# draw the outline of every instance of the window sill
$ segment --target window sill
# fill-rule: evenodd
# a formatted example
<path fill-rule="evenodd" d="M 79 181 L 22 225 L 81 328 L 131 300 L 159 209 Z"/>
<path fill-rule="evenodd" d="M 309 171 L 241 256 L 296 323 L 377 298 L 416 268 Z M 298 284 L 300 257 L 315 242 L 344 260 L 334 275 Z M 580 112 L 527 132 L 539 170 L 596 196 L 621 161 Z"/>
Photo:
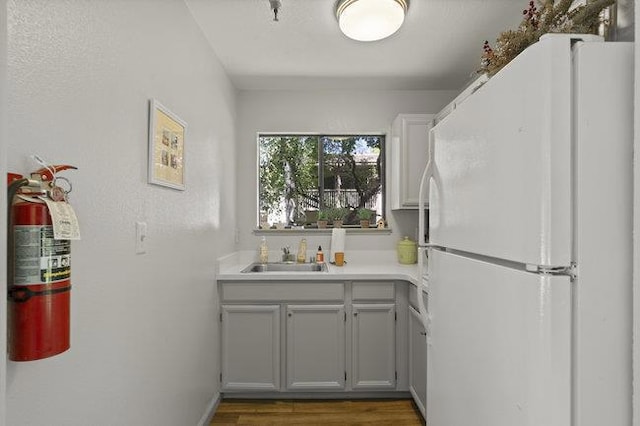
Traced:
<path fill-rule="evenodd" d="M 306 234 L 323 235 L 332 235 L 332 228 L 319 229 L 315 228 L 303 229 L 296 228 L 294 229 L 254 229 L 253 234 L 258 236 L 263 235 L 302 235 Z M 343 227 L 348 234 L 361 235 L 387 235 L 392 233 L 391 228 L 358 228 L 360 227 L 355 228 Z"/>

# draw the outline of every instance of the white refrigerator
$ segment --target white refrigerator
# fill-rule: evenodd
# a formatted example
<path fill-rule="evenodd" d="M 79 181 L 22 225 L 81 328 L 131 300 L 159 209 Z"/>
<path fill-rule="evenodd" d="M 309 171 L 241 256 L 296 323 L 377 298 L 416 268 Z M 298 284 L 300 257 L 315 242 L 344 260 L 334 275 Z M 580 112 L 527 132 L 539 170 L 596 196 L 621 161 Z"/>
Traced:
<path fill-rule="evenodd" d="M 631 425 L 632 357 L 632 246 L 633 44 L 605 42 L 593 35 L 545 35 L 482 86 L 432 129 L 430 136 L 430 159 L 423 181 L 429 185 L 429 242 L 419 251 L 428 253 L 427 280 L 423 281 L 428 297 L 427 306 L 420 306 L 427 330 L 427 426 L 622 426 Z"/>

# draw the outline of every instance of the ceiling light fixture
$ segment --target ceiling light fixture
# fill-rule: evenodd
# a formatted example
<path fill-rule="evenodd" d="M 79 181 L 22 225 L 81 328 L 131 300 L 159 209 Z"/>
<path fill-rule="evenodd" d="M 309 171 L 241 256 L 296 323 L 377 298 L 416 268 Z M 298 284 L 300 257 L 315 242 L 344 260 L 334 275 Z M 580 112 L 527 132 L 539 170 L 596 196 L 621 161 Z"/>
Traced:
<path fill-rule="evenodd" d="M 273 21 L 279 21 L 278 17 L 278 13 L 282 5 L 281 4 L 280 0 L 269 0 L 271 10 L 272 10 L 274 14 L 274 18 Z"/>
<path fill-rule="evenodd" d="M 339 0 L 336 5 L 336 14 L 341 31 L 349 38 L 360 41 L 374 41 L 383 39 L 395 33 L 402 26 L 410 0 Z"/>

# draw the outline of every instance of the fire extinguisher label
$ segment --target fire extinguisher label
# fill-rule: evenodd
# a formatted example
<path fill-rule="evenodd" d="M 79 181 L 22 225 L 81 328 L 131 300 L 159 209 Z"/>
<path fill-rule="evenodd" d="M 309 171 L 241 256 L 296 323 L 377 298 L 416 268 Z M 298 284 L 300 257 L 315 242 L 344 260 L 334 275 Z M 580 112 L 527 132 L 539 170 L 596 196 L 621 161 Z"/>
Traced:
<path fill-rule="evenodd" d="M 54 240 L 53 226 L 33 225 L 16 225 L 14 229 L 15 253 L 15 269 L 14 285 L 21 285 L 44 284 L 70 279 L 70 240 Z"/>

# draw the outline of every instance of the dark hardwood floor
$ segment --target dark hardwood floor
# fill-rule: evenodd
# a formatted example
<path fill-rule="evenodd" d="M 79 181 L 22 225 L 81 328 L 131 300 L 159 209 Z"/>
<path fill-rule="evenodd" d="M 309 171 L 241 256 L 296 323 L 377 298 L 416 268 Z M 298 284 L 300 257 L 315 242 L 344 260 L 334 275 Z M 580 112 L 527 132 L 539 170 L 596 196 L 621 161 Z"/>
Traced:
<path fill-rule="evenodd" d="M 424 425 L 421 415 L 410 399 L 395 400 L 244 400 L 228 399 L 221 402 L 210 425 L 418 425 Z"/>

